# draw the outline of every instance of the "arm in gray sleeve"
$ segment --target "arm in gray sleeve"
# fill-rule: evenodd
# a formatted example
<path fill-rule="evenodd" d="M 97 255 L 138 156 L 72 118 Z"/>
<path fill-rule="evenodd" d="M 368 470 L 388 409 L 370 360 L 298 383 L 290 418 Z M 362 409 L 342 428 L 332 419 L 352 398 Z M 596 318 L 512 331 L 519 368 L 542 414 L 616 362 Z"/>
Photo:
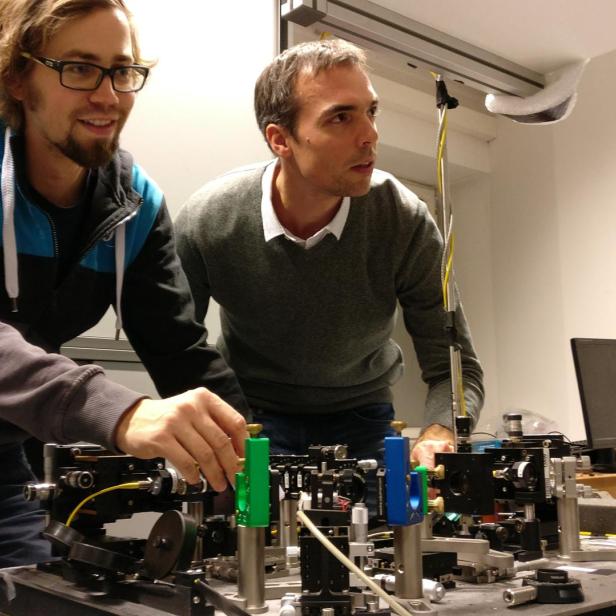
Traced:
<path fill-rule="evenodd" d="M 194 208 L 183 207 L 174 223 L 176 234 L 176 248 L 189 284 L 195 305 L 195 315 L 198 322 L 203 323 L 207 314 L 210 298 L 210 289 L 207 268 L 200 251 L 194 244 L 191 231 L 196 227 L 193 217 Z"/>
<path fill-rule="evenodd" d="M 429 386 L 424 419 L 424 427 L 436 422 L 451 428 L 451 405 L 450 355 L 448 338 L 446 332 L 446 312 L 444 307 L 440 271 L 443 242 L 439 231 L 423 203 L 419 202 L 417 206 L 410 209 L 407 232 L 407 244 L 397 270 L 397 294 L 402 308 L 405 325 L 413 341 L 423 379 Z M 482 369 L 473 347 L 471 337 L 462 306 L 458 303 L 455 316 L 459 345 L 461 345 L 461 361 L 466 404 L 468 413 L 473 417 L 473 426 L 479 417 L 484 395 Z"/>
<path fill-rule="evenodd" d="M 137 402 L 145 397 L 107 379 L 102 368 L 94 365 L 80 366 L 64 356 L 48 352 L 27 342 L 17 330 L 4 322 L 0 322 L 0 418 L 18 427 L 43 441 L 67 443 L 83 440 L 99 444 L 111 450 L 116 450 L 113 438 L 116 425 L 124 413 Z"/>

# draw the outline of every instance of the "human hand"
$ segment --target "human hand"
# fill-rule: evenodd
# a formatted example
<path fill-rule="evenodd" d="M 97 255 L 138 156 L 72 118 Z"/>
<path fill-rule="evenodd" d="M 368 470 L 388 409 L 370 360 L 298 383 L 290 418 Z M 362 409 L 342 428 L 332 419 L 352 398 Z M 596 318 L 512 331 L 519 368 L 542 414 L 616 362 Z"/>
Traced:
<path fill-rule="evenodd" d="M 453 432 L 447 428 L 439 424 L 431 424 L 422 433 L 415 443 L 411 452 L 411 461 L 419 465 L 425 466 L 430 470 L 434 469 L 435 463 L 435 453 L 453 451 Z"/>
<path fill-rule="evenodd" d="M 205 388 L 197 388 L 176 396 L 161 400 L 142 399 L 123 415 L 116 428 L 115 437 L 116 446 L 125 453 L 144 459 L 163 457 L 169 460 L 183 476 L 188 483 L 198 483 L 200 469 L 212 488 L 219 492 L 225 489 L 228 481 L 234 485 L 235 475 L 240 469 L 238 457 L 244 456 L 244 442 L 247 437 L 245 418 L 220 398 Z"/>

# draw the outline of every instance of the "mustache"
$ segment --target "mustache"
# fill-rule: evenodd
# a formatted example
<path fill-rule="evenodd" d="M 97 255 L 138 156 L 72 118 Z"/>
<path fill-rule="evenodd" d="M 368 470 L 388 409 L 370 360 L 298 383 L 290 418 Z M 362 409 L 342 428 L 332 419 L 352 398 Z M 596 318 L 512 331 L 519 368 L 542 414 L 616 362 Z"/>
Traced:
<path fill-rule="evenodd" d="M 78 109 L 72 112 L 71 117 L 74 119 L 79 119 L 85 117 L 91 117 L 97 115 L 97 114 L 115 121 L 125 120 L 128 116 L 128 112 L 116 107 L 112 107 L 96 105 L 89 105 L 89 106 Z"/>

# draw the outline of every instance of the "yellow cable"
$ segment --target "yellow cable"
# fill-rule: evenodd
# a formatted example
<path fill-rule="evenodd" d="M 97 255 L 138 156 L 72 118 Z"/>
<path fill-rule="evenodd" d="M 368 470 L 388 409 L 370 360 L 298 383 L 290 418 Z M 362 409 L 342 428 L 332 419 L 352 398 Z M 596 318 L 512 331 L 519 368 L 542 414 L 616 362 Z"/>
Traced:
<path fill-rule="evenodd" d="M 462 375 L 462 371 L 461 366 L 458 372 L 458 389 L 460 401 L 461 413 L 462 416 L 466 416 L 468 413 L 466 405 L 465 397 L 464 392 L 464 385 Z"/>
<path fill-rule="evenodd" d="M 443 172 L 444 154 L 446 143 L 448 122 L 447 105 L 442 108 L 442 118 L 437 150 L 437 185 L 438 193 L 442 199 L 443 191 Z M 448 294 L 448 284 L 453 266 L 454 242 L 454 233 L 450 229 L 450 237 L 445 248 L 446 252 L 446 263 L 442 283 L 442 290 L 445 309 L 447 310 L 449 301 Z M 456 385 L 460 400 L 461 414 L 467 416 L 467 410 L 464 392 L 464 385 L 462 375 L 462 366 L 458 371 L 458 381 Z M 432 76 L 438 80 L 438 75 L 432 72 Z"/>
<path fill-rule="evenodd" d="M 322 31 L 320 35 L 319 40 L 322 41 L 332 37 L 332 33 L 328 31 Z"/>
<path fill-rule="evenodd" d="M 437 150 L 437 184 L 440 194 L 442 194 L 442 163 L 444 156 L 444 151 L 446 143 L 446 139 L 448 123 L 447 107 L 443 111 L 442 128 Z"/>
<path fill-rule="evenodd" d="M 125 490 L 134 489 L 139 489 L 140 485 L 139 482 L 131 482 L 127 483 L 121 484 L 114 486 L 108 487 L 88 496 L 81 501 L 75 508 L 71 513 L 68 518 L 66 524 L 67 527 L 70 526 L 80 509 L 89 501 L 98 496 L 112 491 L 121 489 Z"/>
<path fill-rule="evenodd" d="M 443 286 L 443 296 L 445 309 L 447 309 L 448 303 L 448 291 L 447 289 L 453 263 L 454 245 L 454 236 L 452 232 L 447 248 L 448 252 L 447 260 L 442 284 Z"/>

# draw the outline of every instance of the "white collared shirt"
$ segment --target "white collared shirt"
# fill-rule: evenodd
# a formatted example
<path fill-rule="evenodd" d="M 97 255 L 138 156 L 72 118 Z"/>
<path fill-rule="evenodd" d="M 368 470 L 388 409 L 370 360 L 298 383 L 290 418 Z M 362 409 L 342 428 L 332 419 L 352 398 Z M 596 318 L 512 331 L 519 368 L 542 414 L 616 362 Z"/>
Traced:
<path fill-rule="evenodd" d="M 332 220 L 325 226 L 307 239 L 298 238 L 281 224 L 275 212 L 272 201 L 274 174 L 278 162 L 276 158 L 266 167 L 262 179 L 262 194 L 261 209 L 265 241 L 268 242 L 274 238 L 282 235 L 306 249 L 310 249 L 321 241 L 327 234 L 332 233 L 339 241 L 348 216 L 350 205 L 350 197 L 344 197 L 338 211 Z"/>

